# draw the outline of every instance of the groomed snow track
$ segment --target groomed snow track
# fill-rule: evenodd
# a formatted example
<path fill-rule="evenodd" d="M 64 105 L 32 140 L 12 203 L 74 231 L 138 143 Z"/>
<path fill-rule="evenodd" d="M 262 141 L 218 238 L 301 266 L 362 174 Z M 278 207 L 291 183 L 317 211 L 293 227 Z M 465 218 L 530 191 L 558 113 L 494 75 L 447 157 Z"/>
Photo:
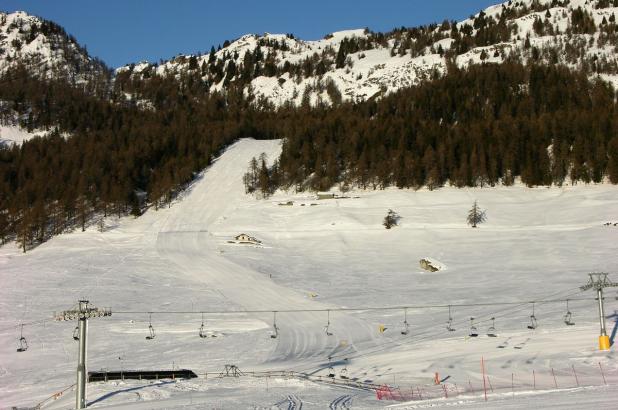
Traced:
<path fill-rule="evenodd" d="M 242 178 L 250 159 L 265 152 L 269 158 L 276 158 L 280 151 L 280 141 L 259 141 L 244 139 L 231 146 L 204 174 L 170 216 L 157 234 L 156 247 L 160 256 L 178 266 L 181 271 L 224 296 L 237 310 L 264 310 L 325 309 L 330 307 L 307 299 L 293 290 L 279 285 L 264 275 L 234 263 L 224 257 L 217 249 L 217 240 L 209 231 L 209 227 L 219 220 L 233 213 L 246 199 Z M 271 369 L 279 362 L 288 368 L 292 365 L 310 366 L 322 363 L 333 354 L 353 353 L 357 346 L 368 347 L 376 341 L 375 330 L 366 323 L 343 314 L 330 315 L 332 336 L 327 336 L 324 328 L 327 318 L 324 313 L 278 313 L 277 320 L 280 331 L 276 347 L 267 361 Z M 272 321 L 272 316 L 262 314 L 261 319 L 268 323 Z"/>

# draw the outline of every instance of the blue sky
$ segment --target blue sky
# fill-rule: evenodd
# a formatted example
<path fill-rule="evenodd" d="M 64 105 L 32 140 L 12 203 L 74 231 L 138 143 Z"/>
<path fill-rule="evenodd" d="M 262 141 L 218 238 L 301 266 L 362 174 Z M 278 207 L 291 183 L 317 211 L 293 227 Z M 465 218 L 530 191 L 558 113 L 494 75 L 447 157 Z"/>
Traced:
<path fill-rule="evenodd" d="M 143 60 L 156 61 L 169 58 L 179 53 L 207 52 L 214 46 L 248 33 L 292 33 L 301 39 L 318 39 L 330 32 L 347 29 L 368 27 L 374 31 L 387 31 L 395 27 L 412 26 L 450 19 L 461 20 L 500 0 L 314 0 L 310 1 L 290 0 L 221 0 L 215 1 L 203 0 L 4 0 L 0 4 L 0 9 L 9 12 L 21 10 L 59 23 L 94 55 L 100 58 L 112 67 Z"/>

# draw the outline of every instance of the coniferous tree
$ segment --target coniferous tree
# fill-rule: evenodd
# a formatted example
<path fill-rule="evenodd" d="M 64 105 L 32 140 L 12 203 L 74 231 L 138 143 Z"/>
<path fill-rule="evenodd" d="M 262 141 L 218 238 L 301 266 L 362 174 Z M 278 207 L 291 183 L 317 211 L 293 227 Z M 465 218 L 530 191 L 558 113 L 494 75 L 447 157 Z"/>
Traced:
<path fill-rule="evenodd" d="M 472 207 L 468 213 L 467 219 L 467 223 L 473 228 L 477 228 L 477 225 L 482 223 L 486 221 L 486 212 L 478 207 L 477 201 L 475 201 Z"/>

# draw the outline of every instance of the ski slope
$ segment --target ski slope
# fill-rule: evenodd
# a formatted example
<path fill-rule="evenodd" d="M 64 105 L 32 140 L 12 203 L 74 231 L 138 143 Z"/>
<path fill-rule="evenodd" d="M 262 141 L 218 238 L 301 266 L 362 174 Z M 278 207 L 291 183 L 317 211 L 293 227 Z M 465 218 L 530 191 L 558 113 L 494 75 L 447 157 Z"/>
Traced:
<path fill-rule="evenodd" d="M 618 281 L 618 227 L 603 225 L 607 222 L 618 223 L 618 196 L 613 185 L 584 185 L 548 188 L 502 187 L 483 189 L 396 190 L 349 192 L 345 198 L 318 201 L 309 193 L 280 192 L 264 201 L 245 194 L 241 179 L 251 158 L 265 152 L 272 161 L 280 153 L 280 141 L 245 140 L 234 143 L 170 208 L 149 211 L 140 218 L 107 219 L 105 233 L 95 229 L 62 235 L 23 255 L 12 243 L 0 248 L 0 407 L 32 406 L 75 382 L 77 347 L 71 336 L 74 323 L 40 321 L 86 297 L 96 306 L 112 307 L 113 317 L 90 321 L 88 367 L 93 370 L 190 368 L 199 374 L 222 371 L 224 364 L 235 364 L 243 371 L 291 370 L 325 377 L 330 355 L 337 376 L 347 364 L 348 375 L 361 381 L 406 387 L 431 384 L 435 372 L 461 386 L 470 383 L 476 394 L 409 404 L 375 400 L 375 394 L 303 380 L 280 378 L 200 379 L 181 381 L 94 383 L 87 388 L 91 407 L 114 408 L 367 408 L 430 406 L 480 407 L 480 358 L 484 359 L 496 391 L 490 394 L 487 408 L 510 407 L 611 408 L 617 394 L 618 374 L 614 351 L 596 351 L 598 328 L 595 300 L 578 290 L 591 271 L 607 271 Z M 561 319 L 567 310 L 564 303 L 535 303 L 539 328 L 527 330 L 532 305 L 487 306 L 483 304 L 570 298 L 575 326 L 565 326 Z M 453 308 L 454 332 L 445 331 L 448 309 L 408 308 L 409 335 L 401 335 L 404 310 L 376 311 L 368 307 L 444 305 L 477 304 L 484 305 Z M 488 221 L 475 231 L 465 224 L 465 216 L 474 199 L 487 211 Z M 261 313 L 205 314 L 204 325 L 217 338 L 198 338 L 201 311 L 265 311 Z M 31 347 L 25 353 L 15 353 L 20 323 L 32 323 L 23 329 Z M 389 208 L 401 215 L 401 225 L 386 231 L 381 223 Z M 261 246 L 245 246 L 228 242 L 242 232 L 262 240 Z M 431 274 L 420 269 L 418 260 L 425 257 L 439 261 L 443 269 Z M 44 408 L 71 408 L 75 398 L 70 391 Z M 270 339 L 274 310 L 314 310 L 301 313 L 277 313 L 278 339 Z M 330 312 L 330 336 L 325 335 L 326 309 L 359 307 L 358 311 Z M 468 338 L 469 317 L 475 316 L 481 337 Z M 145 341 L 151 311 L 187 313 L 154 313 L 151 320 L 158 336 Z M 496 317 L 497 338 L 485 337 L 490 317 Z M 611 314 L 618 306 L 613 292 L 607 292 L 606 309 Z M 517 380 L 517 397 L 510 397 L 511 376 Z M 598 362 L 607 373 L 608 387 L 600 380 Z M 580 388 L 574 385 L 571 366 L 578 368 Z M 536 391 L 529 382 L 533 369 L 539 377 Z M 555 368 L 557 389 L 548 372 Z"/>

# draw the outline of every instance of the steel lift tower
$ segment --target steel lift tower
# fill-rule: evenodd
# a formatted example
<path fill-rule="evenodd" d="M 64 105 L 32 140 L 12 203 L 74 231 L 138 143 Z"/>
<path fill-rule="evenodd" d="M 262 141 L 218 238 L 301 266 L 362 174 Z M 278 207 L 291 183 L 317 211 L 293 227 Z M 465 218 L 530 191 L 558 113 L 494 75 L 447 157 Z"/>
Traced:
<path fill-rule="evenodd" d="M 589 273 L 589 283 L 579 288 L 583 291 L 590 289 L 595 289 L 597 293 L 600 325 L 599 348 L 601 350 L 610 350 L 610 340 L 606 330 L 603 296 L 603 289 L 609 287 L 618 287 L 618 283 L 611 282 L 607 277 L 608 273 Z"/>
<path fill-rule="evenodd" d="M 86 392 L 87 372 L 86 368 L 87 352 L 87 339 L 88 319 L 91 318 L 111 316 L 111 309 L 107 308 L 100 309 L 89 305 L 89 300 L 79 300 L 77 309 L 68 310 L 58 313 L 54 313 L 55 320 L 62 321 L 78 320 L 78 333 L 79 349 L 77 370 L 76 393 L 76 402 L 75 409 L 81 409 L 86 408 Z"/>

